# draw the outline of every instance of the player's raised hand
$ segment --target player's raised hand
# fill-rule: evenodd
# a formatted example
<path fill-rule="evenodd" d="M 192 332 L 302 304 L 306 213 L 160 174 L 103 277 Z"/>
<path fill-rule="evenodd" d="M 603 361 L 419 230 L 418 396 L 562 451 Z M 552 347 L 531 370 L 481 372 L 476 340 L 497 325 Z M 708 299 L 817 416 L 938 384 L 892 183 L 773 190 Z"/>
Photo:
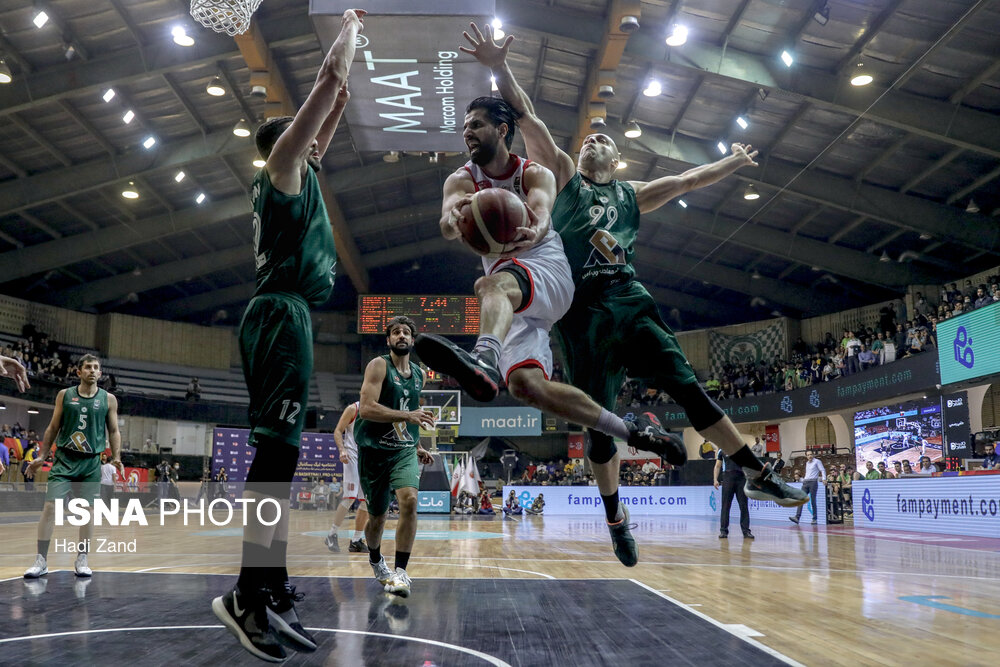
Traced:
<path fill-rule="evenodd" d="M 463 35 L 474 48 L 459 47 L 460 51 L 472 55 L 483 65 L 492 69 L 500 67 L 504 64 L 510 45 L 515 38 L 510 34 L 506 37 L 502 44 L 498 44 L 495 40 L 492 25 L 486 25 L 487 36 L 483 34 L 475 23 L 470 23 L 474 36 L 465 31 Z"/>
<path fill-rule="evenodd" d="M 426 465 L 428 465 L 434 462 L 434 458 L 432 454 L 428 451 L 422 447 L 418 445 L 416 451 L 418 458 L 419 463 Z"/>
<path fill-rule="evenodd" d="M 0 376 L 10 377 L 14 381 L 17 386 L 19 391 L 23 392 L 30 388 L 26 368 L 16 359 L 0 355 Z"/>
<path fill-rule="evenodd" d="M 359 34 L 363 29 L 363 18 L 368 14 L 367 10 L 359 9 L 349 9 L 344 12 L 342 19 L 342 31 L 351 21 L 356 21 L 358 25 L 357 28 Z"/>
<path fill-rule="evenodd" d="M 758 150 L 753 150 L 751 145 L 747 144 L 733 143 L 731 149 L 733 155 L 741 158 L 745 165 L 760 166 L 753 160 L 758 154 Z"/>

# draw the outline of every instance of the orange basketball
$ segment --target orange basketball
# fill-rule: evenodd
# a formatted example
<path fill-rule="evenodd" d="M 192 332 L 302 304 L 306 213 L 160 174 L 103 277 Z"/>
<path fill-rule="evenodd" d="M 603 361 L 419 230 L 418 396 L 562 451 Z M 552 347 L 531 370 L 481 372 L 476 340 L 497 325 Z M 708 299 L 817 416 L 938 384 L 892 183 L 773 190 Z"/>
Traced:
<path fill-rule="evenodd" d="M 519 197 L 510 191 L 498 188 L 487 188 L 476 193 L 472 198 L 471 203 L 461 208 L 462 217 L 457 224 L 462 236 L 474 251 L 485 256 L 496 256 L 508 251 L 518 236 L 517 228 L 530 225 L 527 207 Z"/>

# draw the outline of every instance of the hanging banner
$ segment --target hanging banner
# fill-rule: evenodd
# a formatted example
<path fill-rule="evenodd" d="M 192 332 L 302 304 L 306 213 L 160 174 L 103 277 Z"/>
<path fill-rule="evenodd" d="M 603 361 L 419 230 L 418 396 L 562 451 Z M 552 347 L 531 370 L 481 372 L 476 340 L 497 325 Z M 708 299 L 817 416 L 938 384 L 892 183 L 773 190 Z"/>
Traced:
<path fill-rule="evenodd" d="M 781 453 L 780 439 L 779 426 L 775 424 L 774 425 L 768 424 L 765 428 L 765 439 L 766 453 L 776 452 Z"/>
<path fill-rule="evenodd" d="M 460 52 L 457 47 L 467 44 L 462 35 L 472 21 L 482 26 L 494 16 L 494 0 L 469 0 L 462 2 L 413 3 L 395 0 L 372 0 L 364 5 L 370 13 L 364 20 L 364 30 L 358 37 L 355 58 L 350 69 L 351 100 L 344 112 L 355 148 L 362 151 L 466 152 L 462 131 L 465 107 L 472 99 L 491 94 L 490 72 L 471 57 Z M 323 49 L 328 50 L 340 32 L 341 14 L 358 3 L 339 0 L 311 0 L 310 13 Z"/>
<path fill-rule="evenodd" d="M 573 459 L 580 459 L 584 457 L 584 433 L 568 433 L 568 458 Z"/>
<path fill-rule="evenodd" d="M 762 361 L 769 363 L 777 356 L 785 357 L 785 337 L 782 323 L 779 322 L 750 334 L 730 335 L 709 330 L 710 364 L 711 372 L 721 378 L 725 366 L 742 366 L 749 363 L 757 364 Z"/>

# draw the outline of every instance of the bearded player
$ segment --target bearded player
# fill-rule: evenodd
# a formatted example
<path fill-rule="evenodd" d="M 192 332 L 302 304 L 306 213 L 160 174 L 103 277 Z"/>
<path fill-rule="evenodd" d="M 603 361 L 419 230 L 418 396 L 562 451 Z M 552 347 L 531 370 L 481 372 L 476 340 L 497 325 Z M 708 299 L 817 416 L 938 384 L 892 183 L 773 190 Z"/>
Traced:
<path fill-rule="evenodd" d="M 529 227 L 522 228 L 522 237 L 513 250 L 497 259 L 483 258 L 484 276 L 478 279 L 474 287 L 480 302 L 480 335 L 471 355 L 444 338 L 432 335 L 417 335 L 414 349 L 431 368 L 454 377 L 474 399 L 488 401 L 496 396 L 501 376 L 514 397 L 527 404 L 612 437 L 621 438 L 639 450 L 655 452 L 673 464 L 682 464 L 687 459 L 681 440 L 665 432 L 651 412 L 626 421 L 602 407 L 577 388 L 551 380 L 552 362 L 549 332 L 554 323 L 564 316 L 573 300 L 573 278 L 560 237 L 551 229 L 550 210 L 555 197 L 555 182 L 550 169 L 510 153 L 519 114 L 499 98 L 480 97 L 472 101 L 466 111 L 463 134 L 471 159 L 445 181 L 440 228 L 445 239 L 460 238 L 458 224 L 463 208 L 476 192 L 489 188 L 500 188 L 515 193 L 525 204 L 529 213 Z"/>
<path fill-rule="evenodd" d="M 754 456 L 731 421 L 701 388 L 671 329 L 661 320 L 655 301 L 636 279 L 632 261 L 640 214 L 656 210 L 675 197 L 719 181 L 744 166 L 755 166 L 756 150 L 734 143 L 731 155 L 716 162 L 649 182 L 613 180 L 620 157 L 614 141 L 604 133 L 586 136 L 577 164 L 556 145 L 544 123 L 536 116 L 530 99 L 515 81 L 505 58 L 513 36 L 497 45 L 490 26 L 486 36 L 473 24 L 474 36 L 463 33 L 473 48 L 460 48 L 491 69 L 503 98 L 517 112 L 529 159 L 552 170 L 558 192 L 552 212 L 552 224 L 565 246 L 576 288 L 571 307 L 555 329 L 566 358 L 568 380 L 609 410 L 613 409 L 625 376 L 650 379 L 651 385 L 665 390 L 684 408 L 693 427 L 708 440 L 717 443 L 734 462 L 746 469 L 746 496 L 759 500 L 772 500 L 784 506 L 798 506 L 809 500 L 805 494 L 788 486 Z M 620 459 L 612 437 L 591 428 L 589 453 L 611 531 L 614 552 L 625 566 L 635 566 L 639 557 L 629 528 L 627 509 L 619 503 L 618 490 Z"/>

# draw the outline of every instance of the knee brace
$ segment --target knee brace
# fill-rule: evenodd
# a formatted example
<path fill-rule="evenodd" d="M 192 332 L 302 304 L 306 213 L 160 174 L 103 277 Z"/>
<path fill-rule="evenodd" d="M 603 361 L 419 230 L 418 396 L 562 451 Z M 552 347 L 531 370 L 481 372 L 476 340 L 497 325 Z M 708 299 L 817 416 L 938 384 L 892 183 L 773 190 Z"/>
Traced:
<path fill-rule="evenodd" d="M 256 437 L 256 452 L 248 472 L 245 489 L 283 500 L 289 498 L 293 476 L 296 468 L 299 455 L 299 448 L 279 440 L 265 437 Z"/>
<path fill-rule="evenodd" d="M 667 390 L 677 403 L 683 407 L 692 426 L 698 431 L 713 426 L 725 416 L 721 409 L 706 393 L 699 383 L 689 383 Z"/>
<path fill-rule="evenodd" d="M 614 456 L 617 450 L 613 437 L 609 435 L 588 428 L 589 440 L 587 456 L 593 463 L 600 464 L 608 463 Z"/>

